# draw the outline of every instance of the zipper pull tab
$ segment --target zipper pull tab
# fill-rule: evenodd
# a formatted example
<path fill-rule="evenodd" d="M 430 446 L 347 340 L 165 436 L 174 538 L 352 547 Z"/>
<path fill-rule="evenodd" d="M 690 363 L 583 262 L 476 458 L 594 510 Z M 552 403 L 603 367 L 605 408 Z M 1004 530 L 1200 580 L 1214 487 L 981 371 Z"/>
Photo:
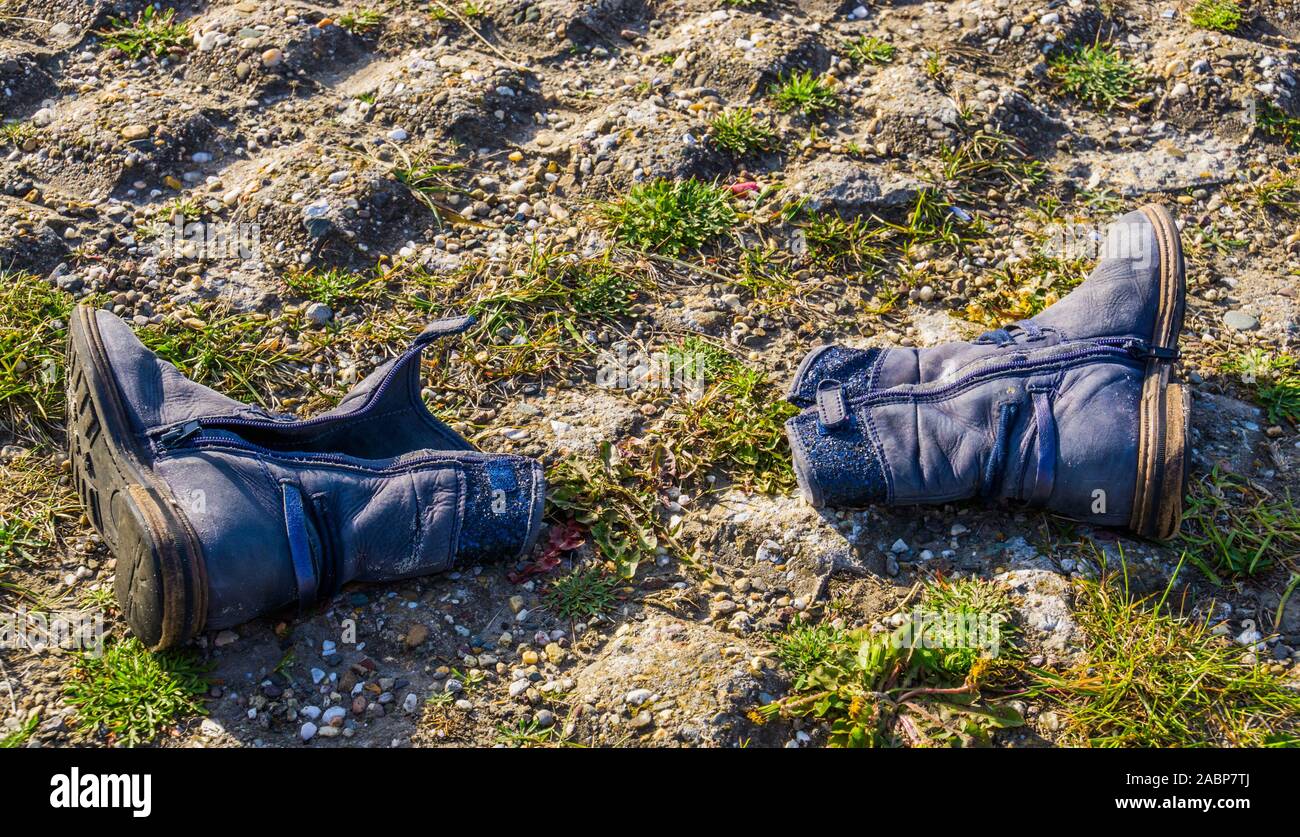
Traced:
<path fill-rule="evenodd" d="M 161 445 L 168 447 L 173 446 L 189 438 L 199 432 L 201 425 L 198 420 L 192 420 L 181 425 L 175 426 L 164 433 L 158 438 Z"/>
<path fill-rule="evenodd" d="M 1141 340 L 1132 340 L 1128 346 L 1129 352 L 1136 358 L 1142 359 L 1173 360 L 1179 359 L 1180 353 L 1177 348 L 1171 348 L 1152 346 Z"/>

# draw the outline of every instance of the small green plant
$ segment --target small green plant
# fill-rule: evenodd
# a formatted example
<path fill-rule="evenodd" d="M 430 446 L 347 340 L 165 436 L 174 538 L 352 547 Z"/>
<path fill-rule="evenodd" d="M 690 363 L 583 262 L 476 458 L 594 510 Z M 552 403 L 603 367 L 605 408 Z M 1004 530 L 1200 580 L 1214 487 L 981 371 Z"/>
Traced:
<path fill-rule="evenodd" d="M 824 78 L 810 70 L 806 71 L 791 71 L 781 76 L 776 83 L 771 86 L 770 93 L 777 109 L 783 112 L 797 112 L 809 118 L 814 118 L 839 108 L 839 100 L 831 84 Z"/>
<path fill-rule="evenodd" d="M 146 55 L 158 58 L 173 50 L 184 50 L 190 42 L 187 22 L 176 22 L 174 8 L 159 13 L 154 5 L 146 6 L 140 16 L 134 22 L 123 18 L 111 18 L 109 28 L 99 32 L 106 46 L 117 49 L 134 60 Z"/>
<path fill-rule="evenodd" d="M 777 143 L 777 135 L 766 121 L 756 117 L 752 109 L 743 107 L 726 111 L 718 115 L 711 121 L 709 138 L 714 146 L 738 158 L 760 153 L 773 151 Z"/>
<path fill-rule="evenodd" d="M 884 256 L 883 240 L 888 231 L 884 228 L 873 224 L 869 218 L 857 215 L 848 221 L 837 213 L 825 212 L 813 215 L 802 228 L 810 256 L 816 261 L 828 267 L 845 267 L 860 268 L 866 265 L 879 264 Z"/>
<path fill-rule="evenodd" d="M 1256 663 L 1243 661 L 1243 650 L 1228 638 L 1215 635 L 1211 619 L 1182 618 L 1169 602 L 1177 572 L 1161 595 L 1142 598 L 1130 591 L 1126 571 L 1121 582 L 1112 572 L 1099 580 L 1080 582 L 1076 591 L 1074 616 L 1086 639 L 1087 657 L 1074 672 L 1060 678 L 1042 674 L 1044 693 L 1057 701 L 1069 725 L 1068 742 L 1100 747 L 1151 747 L 1300 746 L 1300 692 Z"/>
<path fill-rule="evenodd" d="M 467 366 L 487 379 L 502 380 L 522 375 L 539 376 L 561 370 L 595 350 L 579 336 L 594 323 L 609 323 L 628 315 L 644 290 L 644 282 L 635 272 L 607 258 L 583 259 L 573 254 L 537 248 L 530 254 L 526 263 L 506 277 L 498 277 L 468 293 L 453 308 L 476 316 L 477 322 L 464 338 L 483 347 L 469 359 Z"/>
<path fill-rule="evenodd" d="M 678 181 L 658 180 L 633 186 L 622 198 L 600 205 L 599 212 L 618 241 L 638 249 L 674 256 L 696 249 L 725 235 L 738 221 L 729 190 L 719 186 L 690 178 Z"/>
<path fill-rule="evenodd" d="M 1188 13 L 1188 18 L 1192 25 L 1198 28 L 1222 32 L 1233 32 L 1240 26 L 1243 16 L 1239 0 L 1198 0 Z"/>
<path fill-rule="evenodd" d="M 335 21 L 339 27 L 355 35 L 363 34 L 376 28 L 383 22 L 384 14 L 377 10 L 369 8 L 360 8 L 343 14 Z"/>
<path fill-rule="evenodd" d="M 1290 215 L 1300 211 L 1300 176 L 1276 170 L 1274 170 L 1259 179 L 1251 183 L 1249 188 L 1261 210 L 1272 210 Z"/>
<path fill-rule="evenodd" d="M 63 371 L 68 322 L 73 308 L 73 299 L 44 280 L 28 273 L 0 271 L 0 426 L 13 433 L 22 428 L 53 428 L 63 417 Z"/>
<path fill-rule="evenodd" d="M 571 747 L 579 745 L 566 740 L 555 726 L 541 726 L 536 720 L 520 719 L 513 725 L 501 724 L 498 728 L 497 740 L 499 744 L 509 747 L 520 748 L 545 747 Z"/>
<path fill-rule="evenodd" d="M 1042 163 L 1031 158 L 1018 140 L 1005 134 L 980 129 L 962 142 L 942 148 L 939 154 L 941 162 L 940 175 L 950 192 L 970 196 L 977 190 L 986 191 L 990 188 L 1007 184 L 1026 189 L 1042 182 L 1046 176 L 1046 168 Z"/>
<path fill-rule="evenodd" d="M 585 567 L 576 569 L 552 582 L 548 588 L 544 597 L 547 605 L 557 617 L 568 620 L 581 620 L 610 612 L 617 606 L 620 579 L 599 567 Z"/>
<path fill-rule="evenodd" d="M 778 660 L 795 678 L 795 689 L 801 689 L 806 683 L 805 679 L 822 665 L 832 660 L 836 648 L 846 641 L 845 631 L 826 623 L 811 625 L 806 623 L 801 616 L 796 616 L 786 630 L 773 638 Z"/>
<path fill-rule="evenodd" d="M 1281 143 L 1294 150 L 1300 148 L 1300 118 L 1293 117 L 1277 106 L 1267 101 L 1257 101 L 1255 111 L 1256 127 L 1263 135 Z"/>
<path fill-rule="evenodd" d="M 1294 425 L 1300 425 L 1300 364 L 1295 357 L 1287 353 L 1270 353 L 1258 348 L 1253 348 L 1225 364 L 1225 371 L 1238 376 L 1244 384 L 1253 387 L 1256 401 L 1267 410 L 1269 420 L 1275 423 L 1288 422 Z"/>
<path fill-rule="evenodd" d="M 473 0 L 466 0 L 462 4 L 461 10 L 465 17 L 472 19 L 483 16 L 486 12 L 485 6 Z"/>
<path fill-rule="evenodd" d="M 87 652 L 77 659 L 71 679 L 65 689 L 66 700 L 77 710 L 77 726 L 85 733 L 92 734 L 103 727 L 114 741 L 131 746 L 149 742 L 182 718 L 207 712 L 201 698 L 208 688 L 205 669 L 189 651 L 150 653 L 138 639 L 131 637 L 110 643 L 99 656 Z"/>
<path fill-rule="evenodd" d="M 737 274 L 733 281 L 755 299 L 772 306 L 787 304 L 798 295 L 799 285 L 789 265 L 788 254 L 770 246 L 762 248 L 754 247 L 744 249 L 737 265 Z"/>
<path fill-rule="evenodd" d="M 37 729 L 40 718 L 38 714 L 33 714 L 16 729 L 0 738 L 0 749 L 15 749 L 23 746 Z"/>
<path fill-rule="evenodd" d="M 0 143 L 6 144 L 16 148 L 21 148 L 28 140 L 33 139 L 37 136 L 37 131 L 32 125 L 14 120 L 6 120 L 0 127 Z"/>
<path fill-rule="evenodd" d="M 283 341 L 267 340 L 266 331 L 271 324 L 301 328 L 300 318 L 286 314 L 273 321 L 232 311 L 219 304 L 202 304 L 184 310 L 158 324 L 150 324 L 136 334 L 146 346 L 179 368 L 187 377 L 244 400 L 265 404 L 269 391 L 299 382 L 302 377 L 289 366 L 291 362 L 303 360 L 303 356 L 290 351 Z"/>
<path fill-rule="evenodd" d="M 50 459 L 30 452 L 0 467 L 0 585 L 4 571 L 11 567 L 37 560 L 52 553 L 60 541 L 60 527 L 78 519 L 81 513 L 79 500 L 70 486 L 60 480 L 61 475 Z"/>
<path fill-rule="evenodd" d="M 561 459 L 548 474 L 548 501 L 554 510 L 573 517 L 579 523 L 587 527 L 598 550 L 614 567 L 619 577 L 632 578 L 641 562 L 654 560 L 663 528 L 660 519 L 660 505 L 647 480 L 620 451 L 608 443 L 602 443 L 598 457 L 576 457 Z"/>
<path fill-rule="evenodd" d="M 322 303 L 332 308 L 344 303 L 376 299 L 383 291 L 382 280 L 375 276 L 338 268 L 319 269 L 313 268 L 306 270 L 292 270 L 285 275 L 286 284 L 295 294 L 312 301 Z"/>
<path fill-rule="evenodd" d="M 872 36 L 863 35 L 846 43 L 846 52 L 850 60 L 858 64 L 884 64 L 892 61 L 896 53 L 896 48 L 891 44 L 879 38 Z"/>
<path fill-rule="evenodd" d="M 1300 550 L 1300 512 L 1295 509 L 1289 496 L 1277 497 L 1239 478 L 1216 469 L 1192 484 L 1188 493 L 1180 538 L 1187 547 L 1189 559 L 1213 581 L 1219 582 L 1222 576 L 1233 578 L 1257 575 L 1288 559 Z"/>
<path fill-rule="evenodd" d="M 674 368 L 696 370 L 705 379 L 702 391 L 679 407 L 673 423 L 664 432 L 679 475 L 687 477 L 717 469 L 746 487 L 767 493 L 793 488 L 794 481 L 784 422 L 798 411 L 776 396 L 775 388 L 762 370 L 749 367 L 723 349 L 693 335 L 668 351 Z"/>
<path fill-rule="evenodd" d="M 809 626 L 799 619 L 775 639 L 779 660 L 795 676 L 790 695 L 756 710 L 750 717 L 759 723 L 778 715 L 814 718 L 829 726 L 831 747 L 988 745 L 993 730 L 1022 725 L 1023 719 L 1013 707 L 984 697 L 982 692 L 989 687 L 1009 684 L 1018 673 L 1018 655 L 1014 645 L 1015 631 L 1008 618 L 1011 608 L 1008 592 L 991 582 L 972 579 L 953 583 L 931 582 L 914 617 L 892 632 L 874 632 L 868 629 L 840 630 L 825 626 Z"/>
<path fill-rule="evenodd" d="M 1096 43 L 1057 51 L 1049 60 L 1048 77 L 1068 93 L 1103 110 L 1113 109 L 1128 100 L 1141 90 L 1145 80 L 1139 69 L 1122 55 L 1117 47 Z"/>
<path fill-rule="evenodd" d="M 942 82 L 947 71 L 947 59 L 941 52 L 935 51 L 927 55 L 923 64 L 923 70 L 927 77 L 937 82 Z"/>

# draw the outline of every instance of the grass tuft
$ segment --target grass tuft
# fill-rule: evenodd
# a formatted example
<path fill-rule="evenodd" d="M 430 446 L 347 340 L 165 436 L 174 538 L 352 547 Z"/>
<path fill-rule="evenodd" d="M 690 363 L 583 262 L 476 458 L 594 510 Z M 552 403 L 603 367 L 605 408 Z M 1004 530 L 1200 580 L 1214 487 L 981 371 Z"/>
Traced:
<path fill-rule="evenodd" d="M 33 139 L 38 135 L 36 129 L 31 124 L 20 122 L 16 120 L 6 120 L 0 126 L 0 144 L 8 145 L 19 149 L 29 140 Z"/>
<path fill-rule="evenodd" d="M 992 274 L 991 280 L 984 287 L 975 289 L 964 311 L 965 319 L 985 325 L 995 327 L 1034 316 L 1061 298 L 1085 279 L 1090 267 L 1090 261 L 1083 257 L 1067 259 L 1036 251 L 1030 257 L 1006 266 Z"/>
<path fill-rule="evenodd" d="M 845 47 L 847 55 L 852 62 L 859 64 L 884 64 L 892 61 L 896 53 L 896 48 L 891 44 L 879 38 L 872 36 L 863 35 L 848 42 Z"/>
<path fill-rule="evenodd" d="M 615 237 L 622 243 L 638 249 L 674 256 L 696 249 L 725 235 L 738 221 L 729 190 L 716 185 L 691 178 L 679 181 L 658 180 L 648 183 L 634 185 L 622 198 L 600 205 L 599 212 Z"/>
<path fill-rule="evenodd" d="M 588 528 L 593 542 L 603 557 L 610 562 L 619 577 L 633 578 L 640 563 L 654 560 L 661 539 L 660 505 L 645 474 L 638 471 L 623 453 L 608 443 L 603 443 L 598 457 L 575 457 L 561 460 L 547 473 L 548 499 L 552 509 L 569 515 Z"/>
<path fill-rule="evenodd" d="M 1300 118 L 1292 117 L 1280 108 L 1270 102 L 1259 101 L 1256 108 L 1256 127 L 1265 136 L 1277 141 L 1294 150 L 1300 149 Z"/>
<path fill-rule="evenodd" d="M 81 514 L 79 499 L 65 481 L 61 481 L 62 473 L 48 458 L 30 453 L 0 466 L 0 585 L 3 585 L 3 573 L 11 567 L 37 560 L 44 553 L 59 542 L 59 526 L 76 520 Z"/>
<path fill-rule="evenodd" d="M 175 21 L 175 9 L 170 9 L 160 13 L 154 5 L 146 6 L 140 16 L 134 22 L 124 18 L 111 18 L 109 28 L 99 32 L 106 47 L 118 49 L 133 60 L 147 55 L 158 58 L 173 50 L 184 50 L 190 42 L 188 23 Z"/>
<path fill-rule="evenodd" d="M 39 277 L 24 272 L 0 272 L 0 424 L 6 432 L 24 436 L 34 430 L 47 437 L 62 420 L 64 413 L 63 373 L 68 323 L 74 304 L 72 298 Z"/>
<path fill-rule="evenodd" d="M 1300 512 L 1295 509 L 1290 497 L 1276 497 L 1239 478 L 1216 469 L 1190 486 L 1180 538 L 1188 548 L 1189 559 L 1211 579 L 1218 582 L 1223 575 L 1234 578 L 1259 574 L 1300 552 Z"/>
<path fill-rule="evenodd" d="M 383 12 L 370 8 L 360 8 L 345 13 L 337 18 L 335 22 L 341 28 L 355 35 L 363 34 L 376 28 L 382 23 L 384 16 Z"/>
<path fill-rule="evenodd" d="M 1096 581 L 1081 582 L 1076 595 L 1075 616 L 1089 649 L 1085 664 L 1066 678 L 1048 680 L 1048 694 L 1056 697 L 1070 726 L 1069 740 L 1098 747 L 1300 746 L 1300 692 L 1256 663 L 1243 661 L 1244 650 L 1226 637 L 1214 635 L 1209 619 L 1182 619 L 1167 603 L 1173 581 L 1160 597 L 1138 598 L 1112 576 Z"/>
<path fill-rule="evenodd" d="M 343 303 L 373 300 L 379 297 L 382 292 L 382 280 L 375 276 L 334 267 L 322 270 L 313 268 L 306 270 L 293 270 L 285 275 L 286 284 L 296 294 L 308 300 L 325 304 L 332 309 Z"/>
<path fill-rule="evenodd" d="M 1022 725 L 1021 715 L 1009 705 L 984 699 L 981 691 L 987 686 L 1004 684 L 1015 671 L 1014 629 L 1008 618 L 1012 606 L 1007 590 L 990 582 L 969 578 L 958 582 L 932 582 L 923 593 L 921 606 L 913 619 L 891 632 L 875 632 L 869 629 L 842 630 L 826 625 L 810 626 L 798 619 L 774 639 L 779 660 L 795 676 L 790 695 L 759 709 L 751 717 L 760 722 L 777 715 L 814 718 L 829 726 L 831 747 L 988 745 L 993 730 Z"/>
<path fill-rule="evenodd" d="M 767 494 L 787 490 L 795 486 L 784 422 L 799 411 L 782 399 L 764 371 L 747 366 L 724 350 L 693 335 L 669 351 L 674 368 L 701 370 L 706 383 L 700 396 L 681 405 L 663 433 L 675 461 L 677 475 L 687 477 L 717 469 L 741 485 Z"/>
<path fill-rule="evenodd" d="M 569 620 L 581 620 L 610 612 L 618 605 L 620 579 L 599 567 L 586 567 L 576 569 L 552 582 L 547 590 L 544 598 L 547 605 L 558 618 Z"/>
<path fill-rule="evenodd" d="M 15 730 L 0 737 L 0 749 L 14 749 L 22 747 L 36 730 L 39 724 L 39 715 L 33 714 Z"/>
<path fill-rule="evenodd" d="M 785 112 L 797 112 L 809 118 L 814 118 L 838 109 L 840 102 L 831 84 L 824 78 L 810 71 L 791 71 L 782 75 L 769 91 L 778 110 Z"/>
<path fill-rule="evenodd" d="M 1239 0 L 1198 0 L 1188 13 L 1188 20 L 1197 28 L 1228 33 L 1233 32 L 1240 26 L 1243 16 Z"/>
<path fill-rule="evenodd" d="M 183 718 L 207 712 L 201 699 L 208 687 L 204 668 L 189 651 L 151 653 L 134 636 L 109 644 L 100 656 L 85 653 L 79 657 L 65 692 L 68 703 L 77 709 L 77 723 L 82 732 L 93 734 L 103 726 L 114 742 L 132 746 L 153 741 L 157 736 Z"/>
<path fill-rule="evenodd" d="M 1225 364 L 1225 371 L 1239 376 L 1243 383 L 1253 387 L 1255 399 L 1266 411 L 1270 422 L 1277 423 L 1288 422 L 1294 425 L 1300 425 L 1300 365 L 1294 356 L 1285 352 L 1271 353 L 1258 348 L 1253 348 Z"/>
<path fill-rule="evenodd" d="M 756 117 L 752 109 L 743 107 L 726 111 L 718 115 L 711 121 L 709 138 L 714 146 L 738 158 L 775 150 L 777 143 L 777 136 L 768 123 Z"/>
<path fill-rule="evenodd" d="M 1145 80 L 1139 69 L 1124 57 L 1116 47 L 1100 44 L 1080 46 L 1057 52 L 1049 59 L 1048 77 L 1067 92 L 1103 110 L 1112 109 L 1127 101 L 1141 89 Z"/>

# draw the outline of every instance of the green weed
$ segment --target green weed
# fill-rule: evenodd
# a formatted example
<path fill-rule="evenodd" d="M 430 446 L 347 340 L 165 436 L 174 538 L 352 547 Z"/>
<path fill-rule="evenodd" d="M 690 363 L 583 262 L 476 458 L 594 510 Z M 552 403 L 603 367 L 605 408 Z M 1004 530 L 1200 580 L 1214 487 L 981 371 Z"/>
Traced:
<path fill-rule="evenodd" d="M 1125 59 L 1116 47 L 1100 44 L 1078 46 L 1054 53 L 1049 60 L 1048 77 L 1067 92 L 1103 110 L 1109 110 L 1125 102 L 1139 92 L 1145 82 L 1143 75 L 1134 64 Z"/>
<path fill-rule="evenodd" d="M 174 8 L 160 13 L 154 5 L 148 5 L 135 21 L 122 18 L 110 18 L 109 28 L 99 32 L 105 46 L 117 49 L 134 60 L 147 55 L 158 58 L 173 50 L 182 50 L 188 47 L 190 40 L 187 22 L 176 22 Z"/>
<path fill-rule="evenodd" d="M 738 158 L 775 150 L 778 137 L 766 120 L 758 119 L 751 108 L 736 108 L 722 113 L 714 117 L 710 124 L 709 138 L 714 146 Z"/>
<path fill-rule="evenodd" d="M 840 104 L 839 99 L 832 86 L 826 79 L 810 71 L 791 71 L 781 76 L 776 84 L 772 85 L 769 92 L 777 109 L 783 112 L 797 112 L 809 118 L 814 118 L 838 109 Z"/>
<path fill-rule="evenodd" d="M 658 180 L 648 183 L 634 185 L 623 197 L 599 206 L 600 214 L 616 239 L 622 243 L 639 249 L 676 257 L 725 236 L 738 221 L 729 190 L 691 178 L 679 181 Z"/>
<path fill-rule="evenodd" d="M 78 658 L 65 692 L 68 703 L 77 709 L 77 728 L 91 735 L 103 727 L 113 740 L 130 746 L 151 742 L 161 733 L 185 717 L 206 712 L 202 697 L 208 687 L 205 668 L 188 651 L 152 653 L 133 637 L 110 643 L 99 656 L 87 653 Z"/>

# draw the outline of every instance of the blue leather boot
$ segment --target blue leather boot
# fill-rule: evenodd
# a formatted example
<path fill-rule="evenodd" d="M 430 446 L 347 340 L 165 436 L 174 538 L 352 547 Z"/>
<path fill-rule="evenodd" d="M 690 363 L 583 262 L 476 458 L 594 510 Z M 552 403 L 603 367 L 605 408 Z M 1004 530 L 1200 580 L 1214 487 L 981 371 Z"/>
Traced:
<path fill-rule="evenodd" d="M 69 447 L 74 481 L 91 521 L 116 557 L 116 597 L 132 631 L 153 650 L 178 646 L 202 631 L 229 627 L 293 604 L 304 610 L 350 581 L 383 581 L 439 572 L 467 562 L 517 558 L 529 552 L 540 528 L 545 486 L 541 463 L 520 456 L 483 454 L 428 412 L 420 396 L 419 356 L 433 339 L 465 330 L 472 318 L 452 318 L 432 323 L 405 353 L 375 370 L 329 412 L 306 420 L 274 415 L 196 384 L 143 346 L 126 324 L 108 312 L 83 306 L 75 310 L 70 331 L 68 382 Z"/>
<path fill-rule="evenodd" d="M 1034 318 L 986 333 L 976 340 L 922 349 L 900 348 L 854 350 L 832 345 L 814 350 L 799 367 L 788 398 L 805 410 L 787 423 L 798 481 L 807 499 L 816 506 L 942 503 L 976 497 L 1000 497 L 1026 501 L 1084 522 L 1127 527 L 1144 536 L 1165 539 L 1178 530 L 1184 492 L 1189 396 L 1171 376 L 1185 305 L 1185 272 L 1177 228 L 1163 207 L 1148 206 L 1120 218 L 1106 233 L 1100 262 L 1078 289 Z"/>

